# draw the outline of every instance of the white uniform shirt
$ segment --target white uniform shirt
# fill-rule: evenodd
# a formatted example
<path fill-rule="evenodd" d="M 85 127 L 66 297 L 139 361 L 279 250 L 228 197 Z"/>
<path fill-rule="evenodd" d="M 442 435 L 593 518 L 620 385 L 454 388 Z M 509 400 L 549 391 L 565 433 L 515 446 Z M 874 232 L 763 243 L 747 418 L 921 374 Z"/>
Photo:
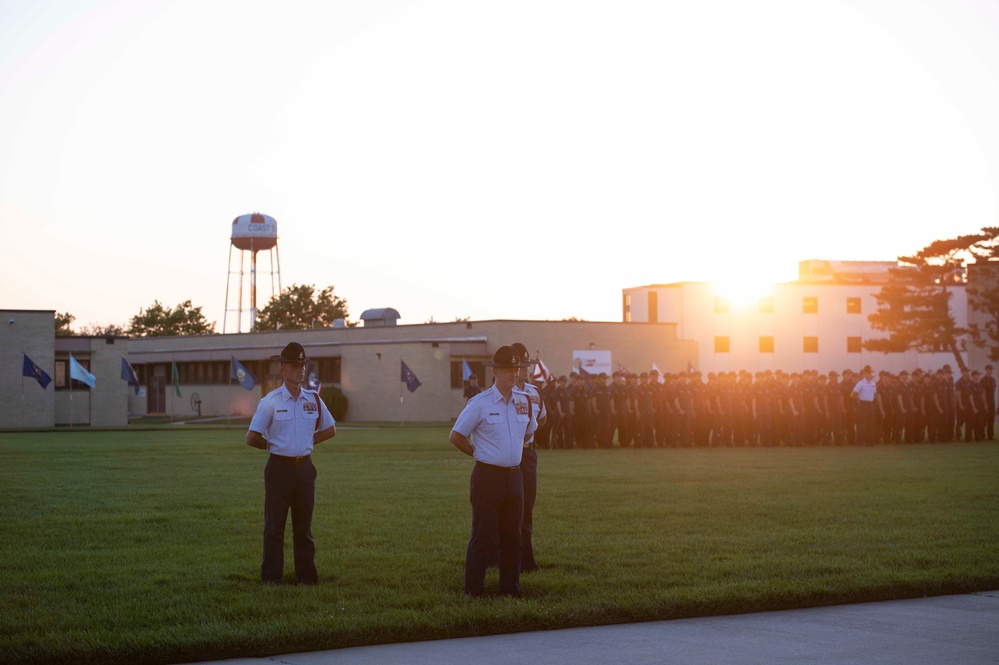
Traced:
<path fill-rule="evenodd" d="M 263 434 L 267 439 L 267 451 L 273 454 L 290 457 L 299 457 L 311 454 L 313 447 L 313 436 L 319 422 L 318 431 L 325 430 L 335 425 L 335 421 L 323 402 L 314 391 L 303 388 L 296 401 L 283 383 L 279 388 L 271 392 L 261 399 L 249 426 L 250 430 Z"/>
<path fill-rule="evenodd" d="M 532 434 L 537 427 L 536 419 L 532 418 L 528 393 L 513 387 L 510 402 L 506 403 L 494 384 L 487 390 L 471 398 L 457 419 L 452 430 L 466 437 L 473 447 L 473 456 L 476 461 L 503 467 L 513 467 L 519 465 L 521 461 L 525 436 Z"/>
<path fill-rule="evenodd" d="M 541 397 L 540 390 L 534 385 L 529 383 L 525 383 L 524 390 L 528 393 L 532 406 L 532 411 L 531 415 L 535 422 L 535 428 L 537 428 L 537 423 L 543 420 L 547 417 L 547 405 Z M 535 441 L 533 433 L 525 444 L 525 446 L 529 445 Z"/>
<path fill-rule="evenodd" d="M 876 394 L 876 384 L 866 378 L 862 378 L 855 386 L 852 392 L 858 395 L 861 402 L 873 402 Z"/>

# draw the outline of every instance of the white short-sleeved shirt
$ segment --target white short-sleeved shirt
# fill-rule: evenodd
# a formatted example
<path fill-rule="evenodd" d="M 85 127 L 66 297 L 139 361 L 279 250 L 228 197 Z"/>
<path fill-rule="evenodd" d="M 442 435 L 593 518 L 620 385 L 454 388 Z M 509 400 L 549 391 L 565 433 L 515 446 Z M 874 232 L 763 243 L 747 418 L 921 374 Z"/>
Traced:
<path fill-rule="evenodd" d="M 528 393 L 532 406 L 532 418 L 537 422 L 544 420 L 547 416 L 547 406 L 541 396 L 540 391 L 535 385 L 529 383 L 525 383 L 524 390 Z M 525 444 L 525 446 L 529 445 L 535 441 L 533 433 Z"/>
<path fill-rule="evenodd" d="M 873 402 L 876 394 L 876 384 L 866 378 L 862 378 L 855 386 L 852 392 L 858 395 L 861 402 Z"/>
<path fill-rule="evenodd" d="M 506 402 L 494 384 L 487 390 L 469 399 L 452 430 L 468 438 L 473 448 L 473 457 L 477 461 L 498 466 L 511 467 L 519 465 L 521 461 L 525 436 L 532 434 L 537 427 L 536 419 L 532 418 L 528 393 L 513 387 L 510 402 Z"/>
<path fill-rule="evenodd" d="M 273 454 L 290 457 L 297 457 L 311 454 L 313 447 L 313 436 L 315 431 L 323 431 L 335 425 L 334 419 L 316 392 L 305 388 L 301 389 L 298 399 L 294 399 L 283 383 L 279 388 L 269 393 L 261 399 L 248 429 L 263 434 L 267 439 L 267 451 Z"/>

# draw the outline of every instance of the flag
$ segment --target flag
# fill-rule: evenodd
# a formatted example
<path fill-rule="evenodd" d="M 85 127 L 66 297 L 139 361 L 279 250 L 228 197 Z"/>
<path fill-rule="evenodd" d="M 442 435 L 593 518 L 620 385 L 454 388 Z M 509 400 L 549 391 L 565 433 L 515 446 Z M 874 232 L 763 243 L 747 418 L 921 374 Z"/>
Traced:
<path fill-rule="evenodd" d="M 463 382 L 468 382 L 473 373 L 470 367 L 467 362 L 468 361 L 462 360 L 462 378 Z"/>
<path fill-rule="evenodd" d="M 251 390 L 255 386 L 256 380 L 254 375 L 248 370 L 233 356 L 231 356 L 231 379 L 235 379 L 241 386 L 247 390 Z"/>
<path fill-rule="evenodd" d="M 172 378 L 176 396 L 178 398 L 182 397 L 179 386 L 179 374 L 176 362 L 172 362 Z"/>
<path fill-rule="evenodd" d="M 307 372 L 306 385 L 308 389 L 316 391 L 317 393 L 321 391 L 322 385 L 315 371 L 314 363 L 310 362 L 307 366 Z"/>
<path fill-rule="evenodd" d="M 70 375 L 71 379 L 79 381 L 87 385 L 92 388 L 95 386 L 95 376 L 88 371 L 70 354 L 69 356 L 70 368 Z"/>
<path fill-rule="evenodd" d="M 401 362 L 401 381 L 405 382 L 410 392 L 414 392 L 421 384 L 421 383 L 411 369 L 407 366 L 405 362 Z"/>
<path fill-rule="evenodd" d="M 535 361 L 535 368 L 532 376 L 532 380 L 545 382 L 550 383 L 554 381 L 554 377 L 545 364 L 541 360 L 539 354 L 536 354 Z"/>
<path fill-rule="evenodd" d="M 663 374 L 658 368 L 655 362 L 653 362 L 651 369 L 656 371 L 658 376 L 658 383 L 662 384 L 666 382 Z"/>
<path fill-rule="evenodd" d="M 22 374 L 24 377 L 35 378 L 44 390 L 51 381 L 51 378 L 36 364 L 25 354 L 23 354 L 23 365 Z"/>
<path fill-rule="evenodd" d="M 135 395 L 138 395 L 140 386 L 137 376 L 134 370 L 124 357 L 121 358 L 121 379 L 126 381 L 130 385 L 134 386 Z"/>
<path fill-rule="evenodd" d="M 688 359 L 687 366 L 687 372 L 688 374 L 692 373 L 696 370 L 695 369 L 691 362 Z"/>
<path fill-rule="evenodd" d="M 630 374 L 630 373 L 626 367 L 619 363 L 618 367 L 618 371 L 626 375 Z"/>

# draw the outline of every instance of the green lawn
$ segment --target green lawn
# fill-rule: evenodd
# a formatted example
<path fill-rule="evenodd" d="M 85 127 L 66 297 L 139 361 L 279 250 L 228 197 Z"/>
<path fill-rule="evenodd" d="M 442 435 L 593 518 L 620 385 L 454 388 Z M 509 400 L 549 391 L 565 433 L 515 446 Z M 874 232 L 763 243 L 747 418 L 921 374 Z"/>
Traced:
<path fill-rule="evenodd" d="M 244 446 L 242 429 L 0 434 L 0 663 L 172 663 L 469 635 L 778 609 L 999 588 L 999 444 L 973 444 L 816 448 L 541 451 L 535 549 L 543 572 L 522 577 L 523 601 L 494 597 L 472 600 L 462 597 L 464 553 L 470 527 L 468 492 L 469 461 L 447 442 L 447 427 L 343 430 L 314 455 L 319 474 L 315 531 L 320 586 L 264 588 L 258 581 L 261 544 L 264 453 Z M 487 579 L 487 590 L 497 591 L 495 570 Z M 293 578 L 289 543 L 285 577 Z"/>

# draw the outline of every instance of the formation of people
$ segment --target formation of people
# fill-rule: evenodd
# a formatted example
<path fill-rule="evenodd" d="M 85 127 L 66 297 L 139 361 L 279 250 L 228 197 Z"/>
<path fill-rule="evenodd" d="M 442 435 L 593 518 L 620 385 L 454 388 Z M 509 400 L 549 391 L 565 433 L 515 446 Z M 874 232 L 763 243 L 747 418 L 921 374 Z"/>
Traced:
<path fill-rule="evenodd" d="M 785 446 L 972 441 L 993 440 L 996 405 L 996 382 L 991 364 L 983 372 L 964 370 L 956 381 L 949 365 L 935 371 L 879 372 L 876 381 L 869 366 L 860 371 L 788 373 L 778 370 L 707 373 L 706 378 L 698 371 L 659 374 L 656 370 L 640 373 L 615 372 L 613 376 L 569 374 L 540 387 L 550 417 L 536 435 L 540 448 L 633 448 L 707 446 Z M 860 391 L 854 391 L 864 379 L 871 385 Z"/>

